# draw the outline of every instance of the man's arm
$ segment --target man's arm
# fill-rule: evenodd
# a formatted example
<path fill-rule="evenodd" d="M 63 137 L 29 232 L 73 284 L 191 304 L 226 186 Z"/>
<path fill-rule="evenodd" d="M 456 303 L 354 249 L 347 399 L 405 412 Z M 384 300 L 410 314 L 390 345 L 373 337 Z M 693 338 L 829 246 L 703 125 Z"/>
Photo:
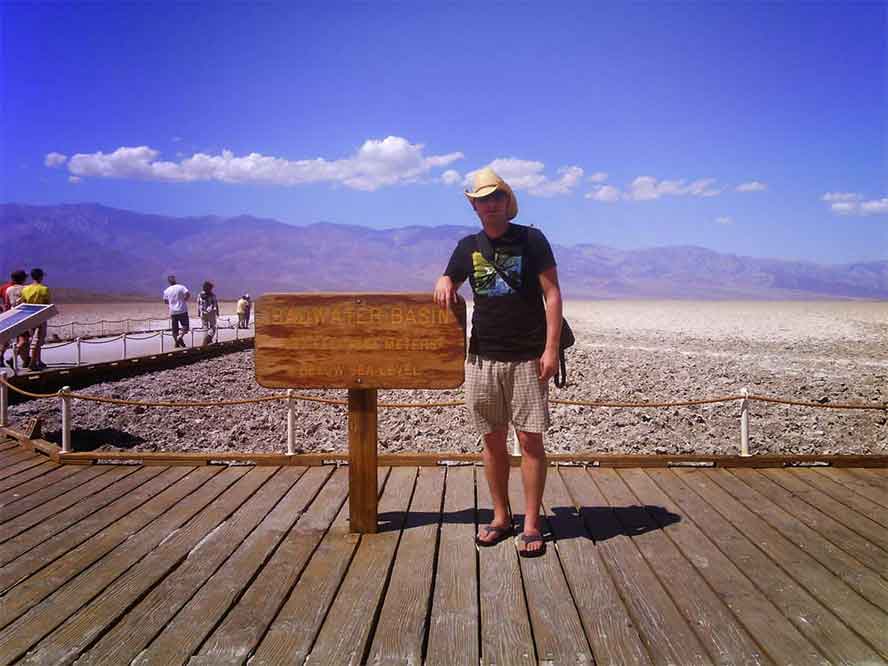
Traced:
<path fill-rule="evenodd" d="M 434 290 L 434 302 L 443 308 L 447 308 L 451 304 L 457 303 L 458 299 L 457 293 L 463 282 L 454 283 L 451 277 L 447 275 L 443 275 L 436 282 Z"/>
<path fill-rule="evenodd" d="M 539 282 L 545 298 L 547 330 L 545 350 L 540 360 L 539 376 L 542 381 L 547 381 L 556 374 L 558 365 L 560 338 L 562 323 L 562 299 L 557 274 L 557 268 L 553 266 L 539 274 Z"/>

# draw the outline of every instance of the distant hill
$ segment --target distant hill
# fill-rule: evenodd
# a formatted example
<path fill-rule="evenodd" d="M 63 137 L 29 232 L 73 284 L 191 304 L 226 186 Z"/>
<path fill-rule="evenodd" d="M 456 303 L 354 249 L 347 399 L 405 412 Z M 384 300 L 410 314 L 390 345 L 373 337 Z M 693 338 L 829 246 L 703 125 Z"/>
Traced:
<path fill-rule="evenodd" d="M 92 204 L 44 206 L 1 204 L 0 209 L 0 271 L 4 274 L 17 267 L 43 267 L 50 287 L 78 290 L 64 299 L 94 299 L 125 294 L 158 298 L 170 272 L 196 292 L 205 278 L 214 282 L 219 296 L 232 299 L 244 291 L 255 295 L 272 291 L 429 291 L 441 272 L 457 240 L 478 228 L 457 226 L 422 227 L 418 226 L 380 230 L 324 222 L 299 227 L 251 216 L 221 218 L 212 216 L 179 218 L 144 214 Z M 888 261 L 833 265 L 734 256 L 692 246 L 624 251 L 593 244 L 554 247 L 566 298 L 806 299 L 841 298 L 888 299 Z"/>

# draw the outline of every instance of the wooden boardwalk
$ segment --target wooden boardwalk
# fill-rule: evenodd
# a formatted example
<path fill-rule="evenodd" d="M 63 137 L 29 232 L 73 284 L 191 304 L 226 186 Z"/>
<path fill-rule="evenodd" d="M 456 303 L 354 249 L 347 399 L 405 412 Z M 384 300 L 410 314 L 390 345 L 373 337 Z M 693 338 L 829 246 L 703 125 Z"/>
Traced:
<path fill-rule="evenodd" d="M 0 664 L 295 664 L 398 663 L 423 664 L 888 664 L 888 469 L 659 469 L 551 468 L 544 505 L 551 538 L 545 557 L 520 559 L 511 540 L 479 551 L 472 542 L 477 523 L 490 519 L 490 499 L 479 467 L 396 467 L 379 469 L 381 532 L 360 537 L 348 533 L 346 467 L 59 465 L 8 440 L 0 443 Z M 512 504 L 521 506 L 515 470 Z"/>

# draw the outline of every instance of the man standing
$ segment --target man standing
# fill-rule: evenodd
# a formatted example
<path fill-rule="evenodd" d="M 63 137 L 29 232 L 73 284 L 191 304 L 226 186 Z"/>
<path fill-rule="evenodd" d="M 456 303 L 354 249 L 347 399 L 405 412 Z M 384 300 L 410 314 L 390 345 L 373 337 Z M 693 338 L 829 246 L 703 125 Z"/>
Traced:
<path fill-rule="evenodd" d="M 52 302 L 49 288 L 43 284 L 45 273 L 41 268 L 34 268 L 29 272 L 33 282 L 23 288 L 21 294 L 22 302 L 32 304 L 39 304 L 48 305 Z M 33 371 L 42 371 L 48 367 L 42 361 L 41 356 L 47 333 L 47 322 L 44 322 L 31 332 L 29 369 Z"/>
<path fill-rule="evenodd" d="M 443 275 L 435 284 L 434 299 L 442 308 L 456 302 L 458 288 L 468 277 L 474 296 L 472 331 L 466 364 L 466 401 L 472 420 L 485 441 L 483 454 L 486 476 L 494 506 L 494 520 L 480 529 L 475 542 L 480 546 L 491 546 L 514 534 L 508 508 L 509 457 L 506 447 L 508 423 L 514 424 L 522 451 L 521 469 L 525 495 L 525 521 L 518 539 L 519 554 L 528 558 L 544 554 L 546 546 L 540 530 L 540 508 L 548 468 L 542 438 L 549 426 L 548 383 L 557 370 L 562 314 L 562 303 L 554 256 L 546 238 L 539 230 L 510 222 L 517 216 L 517 200 L 509 185 L 488 167 L 475 173 L 471 190 L 465 193 L 482 224 L 482 232 L 460 239 Z"/>
<path fill-rule="evenodd" d="M 185 348 L 184 335 L 190 331 L 189 317 L 187 303 L 190 297 L 190 293 L 184 285 L 178 284 L 175 275 L 168 275 L 169 286 L 163 291 L 163 299 L 169 308 L 172 332 L 175 347 Z"/>
<path fill-rule="evenodd" d="M 247 328 L 246 319 L 250 307 L 249 296 L 248 294 L 244 294 L 236 303 L 236 311 L 238 319 L 237 327 L 241 329 Z"/>
<path fill-rule="evenodd" d="M 205 331 L 204 337 L 203 346 L 207 346 L 213 342 L 217 328 L 217 319 L 219 312 L 219 307 L 217 298 L 213 291 L 214 287 L 213 282 L 205 281 L 201 292 L 198 297 L 198 313 Z"/>

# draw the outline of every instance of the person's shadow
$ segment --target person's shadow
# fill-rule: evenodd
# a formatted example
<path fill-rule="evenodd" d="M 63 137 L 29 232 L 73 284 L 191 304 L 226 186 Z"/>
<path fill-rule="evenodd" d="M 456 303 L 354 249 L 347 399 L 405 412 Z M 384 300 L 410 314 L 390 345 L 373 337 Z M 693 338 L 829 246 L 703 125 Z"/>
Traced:
<path fill-rule="evenodd" d="M 635 536 L 679 522 L 682 518 L 661 506 L 651 505 L 614 506 L 603 506 L 585 507 L 561 506 L 548 507 L 545 523 L 545 528 L 547 540 L 585 539 L 600 542 L 620 535 Z M 470 524 L 474 526 L 476 522 L 476 509 L 472 506 L 457 511 L 445 512 L 383 512 L 378 515 L 378 532 L 414 528 L 431 524 Z M 477 524 L 490 523 L 494 513 L 488 509 L 477 510 Z M 523 523 L 523 515 L 515 512 L 512 523 L 519 531 Z"/>
<path fill-rule="evenodd" d="M 71 432 L 71 447 L 73 452 L 87 452 L 94 451 L 100 447 L 110 445 L 120 449 L 130 449 L 146 442 L 144 438 L 113 428 L 85 429 L 73 428 Z M 43 433 L 43 438 L 61 447 L 62 441 L 61 430 L 54 430 Z"/>

